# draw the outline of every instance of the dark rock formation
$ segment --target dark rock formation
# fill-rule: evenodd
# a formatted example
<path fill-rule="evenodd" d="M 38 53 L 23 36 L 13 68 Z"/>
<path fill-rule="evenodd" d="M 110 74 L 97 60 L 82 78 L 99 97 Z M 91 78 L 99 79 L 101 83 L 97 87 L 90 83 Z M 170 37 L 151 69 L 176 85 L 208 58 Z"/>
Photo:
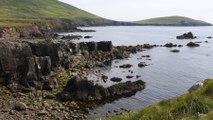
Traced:
<path fill-rule="evenodd" d="M 128 64 L 124 64 L 119 66 L 121 68 L 130 68 L 134 65 Z"/>
<path fill-rule="evenodd" d="M 202 89 L 205 81 L 199 81 L 197 82 L 193 85 L 193 86 L 188 89 L 189 94 L 190 93 L 195 92 L 201 89 L 201 87 Z"/>
<path fill-rule="evenodd" d="M 125 77 L 129 79 L 130 79 L 134 77 L 134 76 L 129 75 L 127 76 Z"/>
<path fill-rule="evenodd" d="M 152 56 L 148 55 L 144 55 L 140 57 L 150 58 Z"/>
<path fill-rule="evenodd" d="M 145 88 L 145 84 L 144 82 L 140 80 L 135 82 L 131 82 L 129 81 L 124 83 L 120 83 L 107 88 L 101 87 L 103 86 L 96 85 L 95 86 L 93 82 L 86 80 L 82 80 L 78 78 L 73 78 L 68 82 L 66 86 L 62 92 L 58 94 L 58 98 L 63 101 L 74 100 L 90 101 L 99 100 L 106 101 L 104 100 L 110 99 L 132 95 L 134 95 L 137 91 L 142 90 Z"/>
<path fill-rule="evenodd" d="M 92 36 L 84 36 L 85 40 L 86 39 L 92 38 Z"/>
<path fill-rule="evenodd" d="M 102 51 L 110 51 L 112 48 L 112 42 L 110 41 L 100 41 L 102 42 L 97 42 L 97 48 L 98 52 L 99 50 Z"/>
<path fill-rule="evenodd" d="M 186 46 L 191 47 L 199 47 L 200 45 L 193 42 L 189 42 Z"/>
<path fill-rule="evenodd" d="M 180 52 L 180 50 L 175 49 L 173 50 L 170 51 L 176 53 Z"/>
<path fill-rule="evenodd" d="M 145 62 L 140 62 L 138 65 L 138 67 L 143 67 L 147 66 Z"/>
<path fill-rule="evenodd" d="M 210 36 L 206 38 L 211 39 L 213 38 Z"/>
<path fill-rule="evenodd" d="M 108 78 L 108 76 L 104 75 L 101 76 L 101 77 L 104 82 L 106 82 Z"/>
<path fill-rule="evenodd" d="M 155 47 L 155 45 L 145 44 L 144 43 L 143 48 L 150 49 L 154 47 Z"/>
<path fill-rule="evenodd" d="M 168 47 L 170 48 L 173 47 L 177 47 L 177 45 L 178 44 L 168 43 L 163 46 Z"/>
<path fill-rule="evenodd" d="M 97 51 L 97 48 L 91 47 L 91 44 L 95 46 L 99 43 L 86 43 L 89 45 L 80 49 L 79 44 L 75 44 L 68 41 L 64 42 L 52 41 L 37 43 L 30 42 L 26 42 L 8 41 L 2 40 L 0 43 L 0 83 L 7 85 L 12 84 L 18 86 L 13 89 L 14 91 L 19 85 L 24 86 L 23 88 L 29 87 L 41 88 L 49 90 L 53 89 L 56 84 L 57 86 L 57 80 L 54 80 L 48 77 L 51 71 L 62 67 L 66 69 L 71 68 L 79 64 L 86 63 L 85 58 L 87 58 L 89 53 L 85 54 L 87 50 L 91 50 Z M 108 46 L 112 42 L 106 42 L 106 46 L 101 49 L 110 52 L 112 46 Z M 75 55 L 80 53 L 82 52 L 86 55 L 79 56 Z M 105 41 L 100 44 L 104 46 Z"/>
<path fill-rule="evenodd" d="M 114 77 L 110 79 L 112 82 L 121 82 L 122 80 L 122 78 Z"/>
<path fill-rule="evenodd" d="M 197 37 L 195 36 L 190 32 L 186 33 L 183 33 L 185 34 L 175 37 L 178 39 L 195 39 Z"/>

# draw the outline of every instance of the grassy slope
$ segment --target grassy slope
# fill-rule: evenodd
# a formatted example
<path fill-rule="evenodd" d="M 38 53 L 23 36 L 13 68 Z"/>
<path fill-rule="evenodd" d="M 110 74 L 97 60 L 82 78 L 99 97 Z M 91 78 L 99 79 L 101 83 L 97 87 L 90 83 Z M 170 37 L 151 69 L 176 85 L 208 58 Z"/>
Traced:
<path fill-rule="evenodd" d="M 174 24 L 182 22 L 182 21 L 196 23 L 205 23 L 204 21 L 196 20 L 190 18 L 179 16 L 171 16 L 167 17 L 162 17 L 150 19 L 139 21 L 138 21 L 134 23 L 143 24 Z"/>
<path fill-rule="evenodd" d="M 177 97 L 168 100 L 164 100 L 158 103 L 145 108 L 146 109 L 141 110 L 137 112 L 133 112 L 124 114 L 123 115 L 115 116 L 108 118 L 108 120 L 180 120 L 178 119 L 187 120 L 213 120 L 213 80 L 207 80 L 204 85 L 204 88 L 203 88 L 197 92 L 190 93 Z"/>
<path fill-rule="evenodd" d="M 93 22 L 109 22 L 109 21 L 89 13 L 67 4 L 60 2 L 57 0 L 0 0 L 0 25 L 4 26 L 13 25 L 22 25 L 27 24 L 22 21 L 32 22 L 36 22 L 37 20 L 46 19 L 56 19 L 60 18 L 67 19 L 74 21 L 77 23 L 83 23 L 88 20 L 90 20 Z"/>

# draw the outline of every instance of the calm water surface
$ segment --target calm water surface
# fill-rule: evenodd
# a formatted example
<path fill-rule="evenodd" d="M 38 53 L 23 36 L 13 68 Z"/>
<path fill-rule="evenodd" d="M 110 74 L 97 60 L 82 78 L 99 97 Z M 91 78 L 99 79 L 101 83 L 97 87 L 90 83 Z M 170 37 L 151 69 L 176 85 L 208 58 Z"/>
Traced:
<path fill-rule="evenodd" d="M 96 27 L 82 28 L 85 29 L 91 29 L 96 30 L 96 32 L 90 33 L 73 33 L 76 34 L 80 34 L 84 36 L 89 35 L 94 37 L 91 39 L 83 39 L 80 41 L 112 41 L 114 46 L 121 45 L 133 45 L 142 44 L 146 43 L 153 44 L 163 45 L 169 42 L 179 44 L 185 47 L 179 48 L 156 48 L 135 54 L 132 54 L 129 59 L 119 60 L 114 60 L 111 67 L 102 68 L 101 73 L 109 76 L 109 79 L 112 77 L 119 77 L 123 78 L 123 82 L 128 81 L 126 78 L 127 75 L 141 75 L 141 78 L 137 78 L 135 77 L 128 80 L 134 81 L 140 79 L 146 82 L 146 87 L 143 91 L 137 92 L 137 94 L 131 97 L 119 99 L 119 100 L 100 106 L 94 110 L 90 111 L 90 117 L 104 117 L 108 111 L 113 111 L 115 110 L 120 111 L 120 108 L 124 108 L 130 110 L 136 110 L 144 107 L 161 100 L 170 98 L 187 92 L 188 88 L 193 85 L 196 81 L 203 80 L 209 78 L 213 78 L 213 39 L 207 39 L 208 36 L 213 36 L 213 27 L 149 27 L 136 26 L 132 27 Z M 193 32 L 198 38 L 192 41 L 197 42 L 201 42 L 200 47 L 194 48 L 190 48 L 185 46 L 190 40 L 177 40 L 176 36 L 190 31 Z M 104 84 L 101 80 L 97 81 L 100 78 L 92 73 L 89 77 L 90 80 L 94 80 L 98 84 L 100 84 L 106 87 L 114 84 L 109 80 Z M 126 63 L 134 65 L 129 69 L 122 69 L 115 67 Z M 142 68 L 138 68 L 138 62 L 145 61 L 149 66 Z M 150 55 L 152 60 L 146 60 L 145 58 L 138 60 L 142 55 Z M 173 53 L 169 51 L 173 49 L 178 49 L 181 51 L 178 53 Z M 133 74 L 129 72 L 129 70 L 133 70 Z M 203 42 L 208 40 L 208 43 Z"/>

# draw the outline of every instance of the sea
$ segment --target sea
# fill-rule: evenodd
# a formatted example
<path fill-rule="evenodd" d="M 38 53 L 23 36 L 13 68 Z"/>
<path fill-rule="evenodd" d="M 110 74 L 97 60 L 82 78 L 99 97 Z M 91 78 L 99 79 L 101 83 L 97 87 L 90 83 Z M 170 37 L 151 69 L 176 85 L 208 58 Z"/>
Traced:
<path fill-rule="evenodd" d="M 189 88 L 198 81 L 204 80 L 209 78 L 213 78 L 213 39 L 206 38 L 213 35 L 213 27 L 174 27 L 152 26 L 107 26 L 105 27 L 83 27 L 80 29 L 90 30 L 94 30 L 97 32 L 88 32 L 82 33 L 78 32 L 72 33 L 61 33 L 64 35 L 73 35 L 92 36 L 92 39 L 85 39 L 77 40 L 74 42 L 103 41 L 112 41 L 114 46 L 122 46 L 120 45 L 131 46 L 144 44 L 159 45 L 163 45 L 167 43 L 172 43 L 180 45 L 184 47 L 176 48 L 156 47 L 152 49 L 130 55 L 130 58 L 121 60 L 114 60 L 111 66 L 107 66 L 103 68 L 94 68 L 88 76 L 89 80 L 93 81 L 97 84 L 104 85 L 102 86 L 107 87 L 116 84 L 108 79 L 106 83 L 100 80 L 100 76 L 94 73 L 99 70 L 101 75 L 102 74 L 109 76 L 109 79 L 113 77 L 118 77 L 123 78 L 122 82 L 129 81 L 143 80 L 146 84 L 146 86 L 144 90 L 137 92 L 134 96 L 119 99 L 112 102 L 101 105 L 90 111 L 89 118 L 103 118 L 110 115 L 121 113 L 123 109 L 131 110 L 135 111 L 143 108 L 157 102 L 177 96 L 182 94 L 187 93 Z M 198 38 L 191 40 L 179 40 L 175 37 L 188 32 L 192 32 Z M 187 43 L 192 42 L 199 42 L 200 47 L 196 47 L 192 48 L 186 46 Z M 126 69 L 122 69 L 118 67 L 123 64 L 132 64 L 133 67 Z M 141 68 L 137 67 L 139 62 L 146 62 L 148 66 Z M 139 78 L 134 77 L 131 79 L 126 78 L 127 75 L 138 76 L 136 75 L 142 76 Z M 181 52 L 175 53 L 170 51 L 177 48 Z M 141 58 L 145 55 L 150 55 L 150 58 Z M 132 73 L 128 71 L 133 71 Z"/>

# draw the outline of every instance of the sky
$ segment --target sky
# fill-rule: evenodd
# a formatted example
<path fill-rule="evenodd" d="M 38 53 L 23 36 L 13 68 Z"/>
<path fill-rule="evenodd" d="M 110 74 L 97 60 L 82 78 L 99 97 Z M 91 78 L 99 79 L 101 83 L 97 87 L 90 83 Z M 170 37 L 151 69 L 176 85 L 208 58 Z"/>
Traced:
<path fill-rule="evenodd" d="M 89 12 L 102 17 L 113 20 L 122 21 L 134 21 L 147 19 L 156 17 L 171 16 L 175 15 L 188 17 L 201 20 L 208 22 L 213 23 L 213 0 L 59 0 L 61 1 L 69 4 Z"/>

